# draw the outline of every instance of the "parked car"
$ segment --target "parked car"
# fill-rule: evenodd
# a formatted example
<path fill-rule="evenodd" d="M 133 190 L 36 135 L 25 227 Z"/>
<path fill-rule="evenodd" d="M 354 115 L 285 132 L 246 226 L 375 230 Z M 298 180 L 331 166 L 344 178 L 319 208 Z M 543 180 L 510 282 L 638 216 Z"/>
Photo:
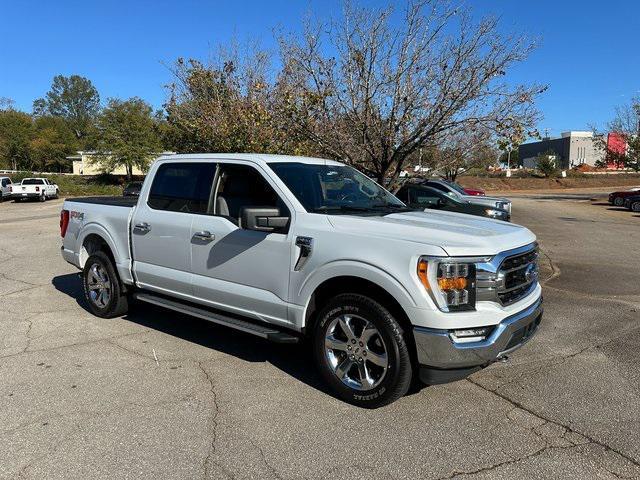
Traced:
<path fill-rule="evenodd" d="M 447 195 L 446 193 L 428 186 L 412 183 L 407 183 L 397 193 L 398 198 L 411 208 L 422 209 L 436 209 L 440 210 L 487 217 L 506 221 L 510 221 L 510 215 L 508 211 L 496 208 L 489 208 L 485 206 L 471 203 L 468 201 Z"/>
<path fill-rule="evenodd" d="M 633 187 L 628 190 L 624 191 L 618 191 L 610 193 L 608 197 L 608 200 L 610 204 L 621 207 L 625 202 L 625 198 L 636 195 L 640 192 L 640 187 Z"/>
<path fill-rule="evenodd" d="M 505 198 L 499 197 L 480 196 L 468 195 L 461 186 L 455 183 L 440 179 L 429 179 L 422 182 L 423 185 L 431 187 L 444 192 L 451 197 L 459 199 L 461 201 L 465 200 L 472 203 L 499 209 L 506 210 L 511 214 L 511 201 Z"/>
<path fill-rule="evenodd" d="M 485 196 L 485 191 L 481 189 L 465 188 L 463 187 L 464 192 L 468 195 L 475 196 Z"/>
<path fill-rule="evenodd" d="M 637 195 L 625 197 L 624 202 L 624 207 L 635 212 L 640 212 L 640 194 Z"/>
<path fill-rule="evenodd" d="M 10 188 L 12 198 L 17 202 L 26 199 L 37 199 L 43 202 L 51 198 L 58 198 L 59 192 L 58 186 L 45 178 L 24 178 L 20 184 L 13 184 Z"/>
<path fill-rule="evenodd" d="M 140 191 L 142 186 L 142 182 L 132 182 L 128 184 L 127 184 L 123 190 L 123 196 L 127 197 L 128 196 L 137 197 L 140 195 Z"/>
<path fill-rule="evenodd" d="M 0 201 L 11 197 L 11 188 L 12 182 L 10 178 L 11 177 L 6 177 L 2 176 L 1 178 L 0 176 Z"/>
<path fill-rule="evenodd" d="M 131 300 L 157 305 L 277 342 L 292 343 L 308 338 L 320 373 L 338 397 L 362 407 L 378 407 L 392 402 L 406 393 L 414 375 L 428 385 L 463 379 L 521 346 L 532 337 L 542 318 L 542 296 L 537 273 L 537 247 L 535 235 L 523 226 L 440 211 L 416 212 L 359 171 L 336 161 L 274 155 L 242 154 L 196 154 L 165 156 L 154 162 L 138 199 L 121 197 L 66 199 L 61 214 L 62 257 L 82 271 L 83 290 L 89 310 L 98 317 L 109 318 L 124 315 Z"/>

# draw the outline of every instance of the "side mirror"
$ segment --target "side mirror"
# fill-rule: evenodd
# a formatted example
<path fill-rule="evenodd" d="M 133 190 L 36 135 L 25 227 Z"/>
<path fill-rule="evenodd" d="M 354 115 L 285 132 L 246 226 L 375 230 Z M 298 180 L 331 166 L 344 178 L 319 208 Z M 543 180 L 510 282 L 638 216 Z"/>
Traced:
<path fill-rule="evenodd" d="M 245 229 L 258 231 L 271 232 L 277 231 L 285 229 L 288 225 L 290 217 L 286 216 L 280 216 L 280 212 L 278 208 L 262 207 L 244 207 L 241 211 L 241 227 Z"/>

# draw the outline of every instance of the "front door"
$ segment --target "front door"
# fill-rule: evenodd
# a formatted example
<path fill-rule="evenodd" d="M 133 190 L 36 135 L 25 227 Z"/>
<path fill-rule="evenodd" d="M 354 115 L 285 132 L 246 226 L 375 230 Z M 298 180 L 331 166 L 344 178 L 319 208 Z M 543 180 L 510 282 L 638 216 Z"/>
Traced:
<path fill-rule="evenodd" d="M 140 198 L 132 222 L 132 238 L 135 275 L 139 286 L 162 293 L 174 294 L 189 299 L 193 296 L 191 281 L 191 227 L 195 214 L 206 214 L 215 173 L 215 164 L 208 162 L 169 162 L 161 165 L 156 172 L 148 194 L 145 198 Z"/>
<path fill-rule="evenodd" d="M 289 278 L 291 268 L 292 240 L 287 228 L 272 232 L 249 230 L 243 228 L 242 212 L 245 207 L 269 207 L 279 209 L 281 216 L 290 215 L 292 210 L 257 168 L 249 164 L 220 163 L 214 195 L 213 216 L 195 216 L 191 229 L 191 250 L 194 294 L 201 302 L 214 307 L 274 323 L 288 324 L 287 305 Z"/>

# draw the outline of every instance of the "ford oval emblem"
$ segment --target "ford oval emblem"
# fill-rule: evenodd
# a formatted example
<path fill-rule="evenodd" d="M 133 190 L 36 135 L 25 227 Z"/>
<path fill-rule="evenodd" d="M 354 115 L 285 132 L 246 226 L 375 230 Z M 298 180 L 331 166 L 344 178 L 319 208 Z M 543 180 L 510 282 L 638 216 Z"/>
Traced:
<path fill-rule="evenodd" d="M 525 278 L 527 283 L 529 283 L 533 281 L 537 278 L 537 270 L 536 266 L 533 262 L 532 264 L 528 265 L 525 271 Z"/>

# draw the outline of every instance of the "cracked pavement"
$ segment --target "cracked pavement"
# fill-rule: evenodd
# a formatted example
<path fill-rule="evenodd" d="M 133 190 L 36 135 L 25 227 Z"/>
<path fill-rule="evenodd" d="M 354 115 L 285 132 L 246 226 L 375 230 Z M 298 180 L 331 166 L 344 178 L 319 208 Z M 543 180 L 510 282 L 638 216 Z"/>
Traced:
<path fill-rule="evenodd" d="M 336 400 L 325 391 L 305 346 L 279 345 L 151 306 L 137 305 L 123 318 L 105 320 L 93 317 L 83 307 L 80 282 L 74 268 L 60 259 L 58 218 L 61 201 L 0 205 L 0 478 L 231 478 L 235 479 L 406 478 L 448 479 L 557 478 L 640 478 L 640 299 L 639 268 L 640 218 L 631 213 L 581 200 L 545 199 L 514 199 L 514 221 L 528 226 L 538 235 L 544 255 L 541 270 L 545 283 L 545 315 L 537 336 L 503 363 L 495 364 L 463 381 L 420 389 L 386 408 L 373 411 L 361 410 Z"/>

